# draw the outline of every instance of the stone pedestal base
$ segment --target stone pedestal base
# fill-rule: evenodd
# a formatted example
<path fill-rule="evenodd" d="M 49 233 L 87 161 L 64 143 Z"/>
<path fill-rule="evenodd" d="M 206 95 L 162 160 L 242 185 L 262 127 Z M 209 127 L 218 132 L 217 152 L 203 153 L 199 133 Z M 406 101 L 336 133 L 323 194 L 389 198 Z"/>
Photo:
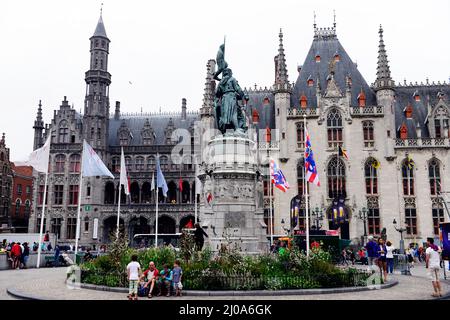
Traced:
<path fill-rule="evenodd" d="M 231 136 L 218 136 L 209 142 L 209 157 L 203 168 L 204 173 L 199 176 L 203 186 L 203 192 L 201 198 L 199 218 L 209 237 L 207 239 L 212 250 L 217 252 L 223 246 L 230 248 L 236 248 L 244 254 L 254 254 L 268 251 L 267 227 L 263 219 L 263 187 L 262 180 L 259 176 L 254 142 L 245 137 L 229 135 Z"/>

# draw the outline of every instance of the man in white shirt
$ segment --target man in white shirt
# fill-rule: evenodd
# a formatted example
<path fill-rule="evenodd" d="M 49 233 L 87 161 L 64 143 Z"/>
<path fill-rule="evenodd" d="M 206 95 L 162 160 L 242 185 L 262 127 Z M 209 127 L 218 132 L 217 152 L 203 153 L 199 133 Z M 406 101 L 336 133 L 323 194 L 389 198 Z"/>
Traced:
<path fill-rule="evenodd" d="M 137 255 L 133 255 L 132 257 L 132 261 L 127 265 L 127 271 L 129 283 L 129 294 L 128 296 L 129 300 L 137 300 L 138 281 L 139 281 L 141 270 L 140 264 L 137 261 Z"/>
<path fill-rule="evenodd" d="M 440 274 L 440 248 L 434 244 L 434 238 L 427 238 L 427 244 L 428 248 L 426 250 L 426 266 L 429 270 L 429 274 L 433 285 L 434 290 L 433 297 L 442 297 L 441 289 L 440 280 L 439 282 Z"/>

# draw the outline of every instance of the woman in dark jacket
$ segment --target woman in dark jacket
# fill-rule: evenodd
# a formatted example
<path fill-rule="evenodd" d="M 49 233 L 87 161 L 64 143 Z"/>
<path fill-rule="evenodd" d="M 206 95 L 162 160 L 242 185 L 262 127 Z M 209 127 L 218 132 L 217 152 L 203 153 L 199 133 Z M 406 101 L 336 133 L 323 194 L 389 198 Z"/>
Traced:
<path fill-rule="evenodd" d="M 201 251 L 204 244 L 204 236 L 208 237 L 207 233 L 201 227 L 199 223 L 196 223 L 195 225 L 194 238 L 196 246 L 196 250 L 199 251 Z"/>
<path fill-rule="evenodd" d="M 379 237 L 378 241 L 377 250 L 377 262 L 378 266 L 380 269 L 380 276 L 383 276 L 385 283 L 387 280 L 387 256 L 386 258 L 387 253 L 387 249 L 383 239 Z"/>

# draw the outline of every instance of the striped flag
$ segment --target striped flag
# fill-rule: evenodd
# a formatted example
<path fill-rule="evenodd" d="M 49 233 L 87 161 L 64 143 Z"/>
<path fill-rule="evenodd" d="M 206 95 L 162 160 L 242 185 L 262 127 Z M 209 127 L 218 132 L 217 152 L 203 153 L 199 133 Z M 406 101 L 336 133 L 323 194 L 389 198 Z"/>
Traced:
<path fill-rule="evenodd" d="M 346 149 L 344 149 L 340 144 L 338 147 L 339 156 L 341 156 L 345 158 L 347 161 L 348 159 L 348 155 Z"/>
<path fill-rule="evenodd" d="M 316 165 L 313 157 L 313 153 L 311 145 L 310 137 L 306 127 L 305 128 L 305 133 L 306 137 L 305 142 L 305 156 L 304 154 L 305 159 L 306 179 L 308 182 L 316 184 L 318 186 L 320 186 L 320 182 L 319 179 Z"/>
<path fill-rule="evenodd" d="M 289 190 L 289 185 L 283 173 L 273 159 L 271 159 L 270 162 L 270 173 L 272 178 L 271 181 L 277 188 L 284 192 L 286 192 L 288 188 Z"/>

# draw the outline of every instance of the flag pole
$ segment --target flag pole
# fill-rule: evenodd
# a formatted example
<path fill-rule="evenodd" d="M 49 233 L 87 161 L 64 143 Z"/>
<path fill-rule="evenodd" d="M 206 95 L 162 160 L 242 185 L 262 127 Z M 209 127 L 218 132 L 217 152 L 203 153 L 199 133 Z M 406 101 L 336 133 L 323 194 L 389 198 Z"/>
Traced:
<path fill-rule="evenodd" d="M 198 170 L 197 162 L 195 165 L 195 175 L 194 180 L 195 184 L 194 195 L 194 217 L 195 223 L 196 225 L 198 220 L 197 213 L 197 191 L 199 186 L 197 185 L 198 179 L 197 178 L 198 172 L 197 168 Z"/>
<path fill-rule="evenodd" d="M 36 268 L 39 268 L 40 266 L 41 249 L 42 243 L 43 230 L 44 218 L 45 211 L 46 197 L 47 192 L 48 174 L 48 168 L 47 171 L 45 175 L 44 189 L 43 192 L 44 193 L 43 198 L 40 227 L 39 244 L 38 251 L 37 264 Z"/>
<path fill-rule="evenodd" d="M 158 235 L 158 217 L 159 203 L 158 205 L 159 199 L 158 200 L 159 194 L 159 188 L 158 173 L 156 176 L 157 181 L 156 182 L 156 189 L 155 187 L 156 193 L 156 208 L 155 227 L 155 247 L 157 247 Z M 157 166 L 159 166 L 159 170 L 161 170 L 159 160 L 159 154 L 157 154 Z"/>
<path fill-rule="evenodd" d="M 305 182 L 305 192 L 304 190 L 305 196 L 305 212 L 306 224 L 305 222 L 306 230 L 306 254 L 308 258 L 309 256 L 309 206 L 309 202 L 308 195 L 309 197 L 308 188 L 308 184 L 306 180 Z M 304 153 L 306 156 L 306 134 L 307 130 L 306 123 L 306 115 L 303 116 L 304 120 L 304 133 L 305 149 L 305 153 Z M 304 166 L 304 170 L 305 180 L 306 178 L 306 166 Z"/>
<path fill-rule="evenodd" d="M 270 168 L 270 160 L 271 162 L 270 155 L 270 142 L 268 142 L 267 147 L 268 164 L 269 164 L 268 168 L 269 172 L 268 177 L 269 181 L 268 185 L 269 203 L 269 210 L 270 228 L 270 232 L 271 246 L 274 242 L 273 231 L 273 219 L 272 200 L 272 186 Z"/>
<path fill-rule="evenodd" d="M 119 236 L 119 230 L 120 218 L 120 214 L 121 198 L 121 194 L 122 186 L 119 180 L 119 187 L 118 204 L 117 221 L 116 238 L 117 240 Z"/>
<path fill-rule="evenodd" d="M 80 221 L 81 201 L 82 190 L 83 172 L 83 160 L 81 160 L 80 183 L 79 181 L 78 199 L 77 216 L 76 232 L 74 257 L 75 264 L 76 262 L 76 257 L 78 250 L 78 242 L 80 230 Z M 83 148 L 84 150 L 84 145 Z"/>

